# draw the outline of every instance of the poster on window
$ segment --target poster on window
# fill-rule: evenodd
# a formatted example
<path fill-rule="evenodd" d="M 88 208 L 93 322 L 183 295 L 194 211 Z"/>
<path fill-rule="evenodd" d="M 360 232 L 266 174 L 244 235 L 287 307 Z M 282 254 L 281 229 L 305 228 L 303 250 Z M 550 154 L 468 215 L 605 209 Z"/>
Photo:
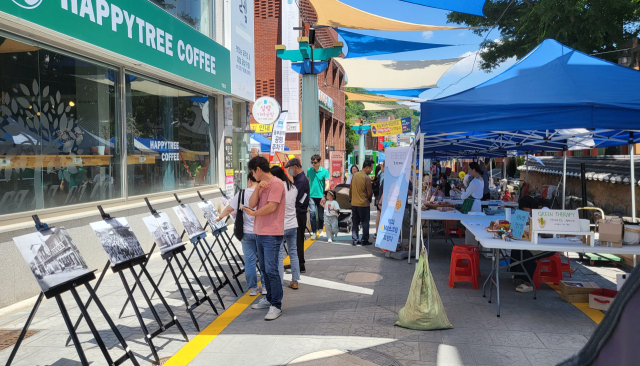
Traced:
<path fill-rule="evenodd" d="M 143 221 L 151 234 L 155 242 L 162 254 L 178 248 L 184 245 L 178 232 L 171 222 L 167 214 L 162 212 L 150 216 L 144 217 Z"/>
<path fill-rule="evenodd" d="M 205 233 L 205 231 L 200 222 L 193 211 L 189 205 L 181 204 L 172 208 L 178 217 L 190 239 L 197 237 Z"/>
<path fill-rule="evenodd" d="M 64 227 L 54 228 L 49 229 L 13 238 L 13 240 L 22 256 L 29 266 L 39 285 L 44 293 L 53 287 L 67 282 L 84 275 L 90 272 L 84 260 L 80 254 L 70 235 Z"/>
<path fill-rule="evenodd" d="M 381 214 L 376 239 L 376 247 L 395 252 L 396 251 L 401 231 L 407 197 L 409 182 L 411 175 L 411 160 L 413 149 L 412 147 L 396 147 L 385 149 L 385 170 Z"/>
<path fill-rule="evenodd" d="M 344 164 L 344 151 L 329 151 L 330 163 L 330 185 L 331 189 L 334 189 L 336 185 L 344 183 L 344 173 L 345 169 Z"/>
<path fill-rule="evenodd" d="M 225 126 L 232 126 L 233 124 L 233 101 L 231 97 L 226 96 L 223 98 L 224 108 L 224 116 Z"/>
<path fill-rule="evenodd" d="M 125 218 L 114 218 L 90 223 L 91 227 L 101 243 L 108 256 L 111 266 L 114 266 L 145 255 L 145 254 L 137 238 Z"/>
<path fill-rule="evenodd" d="M 289 114 L 288 121 L 300 123 L 299 102 L 300 104 L 300 75 L 291 68 L 291 61 L 282 59 L 282 76 L 282 109 L 287 110 Z M 294 31 L 293 28 L 301 26 L 299 17 L 300 9 L 297 1 L 293 0 L 281 1 L 281 9 L 282 15 L 281 22 L 282 26 L 281 30 L 282 44 L 289 50 L 295 50 L 299 48 L 299 44 L 296 39 L 299 35 L 299 31 Z"/>
<path fill-rule="evenodd" d="M 224 141 L 224 155 L 225 185 L 225 193 L 228 196 L 233 195 L 234 187 L 234 178 L 233 155 L 233 138 L 231 137 L 225 136 Z"/>

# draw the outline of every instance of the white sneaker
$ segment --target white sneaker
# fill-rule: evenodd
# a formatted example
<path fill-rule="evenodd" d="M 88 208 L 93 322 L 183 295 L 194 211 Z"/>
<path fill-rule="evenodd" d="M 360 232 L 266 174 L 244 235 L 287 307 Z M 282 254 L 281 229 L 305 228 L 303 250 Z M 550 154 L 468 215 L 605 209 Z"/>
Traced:
<path fill-rule="evenodd" d="M 260 287 L 250 288 L 250 296 L 257 296 L 262 290 L 262 288 Z"/>
<path fill-rule="evenodd" d="M 254 304 L 252 305 L 252 309 L 259 310 L 264 309 L 268 309 L 272 306 L 266 298 L 262 298 L 259 302 L 260 303 Z"/>
<path fill-rule="evenodd" d="M 315 231 L 312 235 L 312 239 L 315 240 L 318 238 L 317 232 L 316 234 Z"/>
<path fill-rule="evenodd" d="M 267 314 L 264 319 L 268 321 L 277 319 L 282 313 L 282 310 L 277 308 L 271 305 Z"/>
<path fill-rule="evenodd" d="M 334 242 L 333 241 L 332 238 L 329 238 L 328 241 L 330 243 Z"/>
<path fill-rule="evenodd" d="M 262 295 L 267 295 L 267 292 L 266 287 L 262 287 L 261 290 Z"/>

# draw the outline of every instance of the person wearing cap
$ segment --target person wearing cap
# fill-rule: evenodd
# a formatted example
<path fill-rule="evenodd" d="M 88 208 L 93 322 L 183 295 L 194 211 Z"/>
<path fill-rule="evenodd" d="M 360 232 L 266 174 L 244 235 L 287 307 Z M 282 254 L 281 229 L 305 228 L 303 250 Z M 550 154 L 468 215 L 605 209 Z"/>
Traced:
<path fill-rule="evenodd" d="M 340 207 L 337 201 L 335 201 L 336 195 L 335 191 L 329 189 L 326 194 L 326 201 L 324 209 L 325 224 L 328 240 L 329 243 L 333 242 L 333 237 L 338 234 L 339 230 L 338 225 L 338 219 Z"/>
<path fill-rule="evenodd" d="M 297 239 L 296 244 L 299 263 L 301 273 L 305 273 L 304 244 L 305 239 L 304 235 L 305 229 L 307 226 L 307 210 L 309 206 L 309 193 L 310 189 L 308 180 L 303 172 L 301 163 L 298 158 L 290 159 L 285 166 L 290 177 L 293 177 L 293 182 L 297 190 L 296 202 L 295 203 L 296 217 L 298 225 L 297 230 Z"/>

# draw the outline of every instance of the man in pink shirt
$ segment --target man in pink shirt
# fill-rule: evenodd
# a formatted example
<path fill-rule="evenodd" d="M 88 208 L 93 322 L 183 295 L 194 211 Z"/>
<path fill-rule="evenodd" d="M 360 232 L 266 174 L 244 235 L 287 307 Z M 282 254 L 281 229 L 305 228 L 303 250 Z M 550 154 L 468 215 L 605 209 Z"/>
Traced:
<path fill-rule="evenodd" d="M 248 167 L 256 180 L 261 181 L 249 199 L 249 207 L 258 207 L 255 211 L 245 208 L 245 214 L 255 217 L 254 232 L 257 236 L 257 251 L 261 273 L 263 274 L 263 285 L 267 291 L 267 295 L 256 304 L 252 305 L 252 309 L 269 309 L 264 320 L 275 320 L 282 314 L 281 303 L 283 297 L 282 282 L 279 273 L 278 264 L 280 245 L 283 241 L 286 199 L 286 193 L 283 181 L 271 174 L 268 160 L 261 156 L 256 156 L 249 161 Z"/>

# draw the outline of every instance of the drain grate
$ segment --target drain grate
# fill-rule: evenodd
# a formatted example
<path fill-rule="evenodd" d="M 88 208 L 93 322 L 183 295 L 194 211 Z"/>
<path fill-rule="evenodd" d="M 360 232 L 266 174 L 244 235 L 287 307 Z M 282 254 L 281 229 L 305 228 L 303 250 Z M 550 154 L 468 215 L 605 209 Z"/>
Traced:
<path fill-rule="evenodd" d="M 0 330 L 0 351 L 13 346 L 16 342 L 21 332 L 20 330 Z M 30 337 L 40 332 L 38 331 L 27 331 L 26 336 L 25 334 L 25 339 Z"/>
<path fill-rule="evenodd" d="M 346 273 L 343 273 L 337 276 L 337 278 L 346 282 L 357 283 L 371 283 L 380 281 L 384 278 L 380 275 L 375 273 L 367 272 L 350 272 Z"/>

